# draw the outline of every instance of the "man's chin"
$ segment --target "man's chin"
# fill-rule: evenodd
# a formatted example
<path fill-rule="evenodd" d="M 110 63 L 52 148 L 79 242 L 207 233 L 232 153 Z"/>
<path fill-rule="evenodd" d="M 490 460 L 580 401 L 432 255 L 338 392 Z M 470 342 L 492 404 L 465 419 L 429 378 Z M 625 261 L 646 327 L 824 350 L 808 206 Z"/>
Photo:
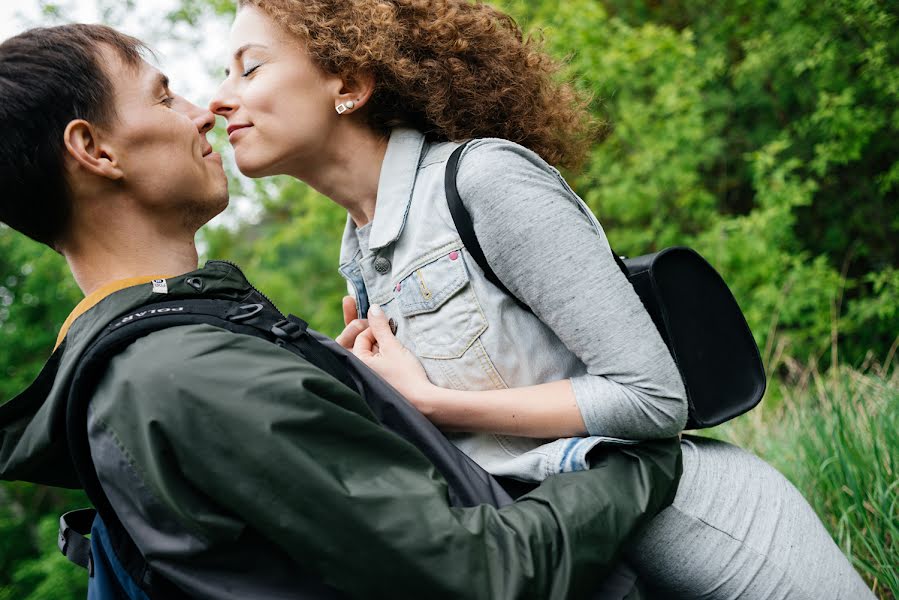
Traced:
<path fill-rule="evenodd" d="M 229 205 L 230 199 L 226 186 L 223 192 L 216 198 L 215 202 L 211 203 L 211 207 L 210 214 L 206 222 L 211 221 L 211 220 L 225 211 Z"/>
<path fill-rule="evenodd" d="M 210 195 L 202 201 L 192 203 L 186 208 L 182 214 L 185 226 L 197 231 L 225 211 L 229 204 L 229 198 L 226 185 L 223 191 L 214 195 Z"/>

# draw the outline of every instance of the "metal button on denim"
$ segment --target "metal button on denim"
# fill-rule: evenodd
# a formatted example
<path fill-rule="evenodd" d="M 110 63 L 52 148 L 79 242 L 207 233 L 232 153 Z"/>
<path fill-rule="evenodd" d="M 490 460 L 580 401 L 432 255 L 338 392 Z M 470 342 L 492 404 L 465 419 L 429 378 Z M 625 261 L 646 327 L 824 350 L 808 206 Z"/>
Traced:
<path fill-rule="evenodd" d="M 398 325 L 394 318 L 390 318 L 388 322 L 391 332 L 395 335 L 397 331 L 398 327 Z"/>
<path fill-rule="evenodd" d="M 383 257 L 378 257 L 374 262 L 374 267 L 376 271 L 380 274 L 385 274 L 390 271 L 391 267 L 391 263 L 387 258 Z"/>

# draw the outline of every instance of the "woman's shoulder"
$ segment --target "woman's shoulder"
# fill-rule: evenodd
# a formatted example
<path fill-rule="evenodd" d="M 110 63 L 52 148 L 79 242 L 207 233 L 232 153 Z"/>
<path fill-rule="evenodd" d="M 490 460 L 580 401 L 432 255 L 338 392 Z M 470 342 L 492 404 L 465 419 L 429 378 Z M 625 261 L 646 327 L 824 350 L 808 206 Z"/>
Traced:
<path fill-rule="evenodd" d="M 437 142 L 430 144 L 423 158 L 422 166 L 426 166 L 439 163 L 446 163 L 455 150 L 461 146 L 465 146 L 460 161 L 460 169 L 471 166 L 472 163 L 485 167 L 489 165 L 495 165 L 499 167 L 511 167 L 528 165 L 552 172 L 554 168 L 537 153 L 518 143 L 503 138 L 476 138 L 471 140 Z"/>
<path fill-rule="evenodd" d="M 432 145 L 426 158 L 428 163 L 438 163 L 444 167 L 455 150 L 464 145 L 459 161 L 456 176 L 457 186 L 463 200 L 499 190 L 508 192 L 510 188 L 528 187 L 541 184 L 558 185 L 559 172 L 536 153 L 521 144 L 501 138 L 478 138 L 462 142 L 445 142 Z"/>

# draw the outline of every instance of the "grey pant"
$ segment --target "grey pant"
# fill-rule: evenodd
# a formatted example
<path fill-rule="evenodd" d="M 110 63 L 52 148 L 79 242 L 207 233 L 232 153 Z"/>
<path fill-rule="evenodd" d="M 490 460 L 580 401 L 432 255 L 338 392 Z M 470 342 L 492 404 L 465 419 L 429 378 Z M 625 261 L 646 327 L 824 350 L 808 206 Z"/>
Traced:
<path fill-rule="evenodd" d="M 834 542 L 813 510 L 797 489 L 776 470 L 759 458 L 727 443 L 703 438 L 690 438 L 683 441 L 684 471 L 674 502 L 649 523 L 638 539 L 627 551 L 628 561 L 645 580 L 667 598 L 704 599 L 868 600 L 875 597 Z"/>

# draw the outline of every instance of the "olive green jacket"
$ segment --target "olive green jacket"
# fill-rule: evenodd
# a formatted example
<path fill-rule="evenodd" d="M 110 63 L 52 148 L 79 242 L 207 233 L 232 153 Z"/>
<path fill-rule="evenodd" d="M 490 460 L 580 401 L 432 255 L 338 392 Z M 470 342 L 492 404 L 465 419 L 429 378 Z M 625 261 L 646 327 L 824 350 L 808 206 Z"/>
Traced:
<path fill-rule="evenodd" d="M 153 567 L 193 596 L 215 598 L 292 598 L 298 573 L 311 574 L 331 588 L 354 597 L 560 598 L 589 596 L 616 559 L 621 544 L 672 499 L 680 472 L 679 448 L 676 439 L 603 450 L 589 472 L 556 475 L 509 506 L 450 507 L 445 480 L 415 446 L 382 427 L 360 396 L 299 357 L 265 340 L 202 324 L 169 328 L 140 339 L 113 359 L 92 400 L 88 424 L 91 452 L 103 489 L 132 538 Z M 79 318 L 30 391 L 0 408 L 0 477 L 75 487 L 79 484 L 67 457 L 63 418 L 70 376 L 84 348 L 111 321 L 160 298 L 148 283 L 112 294 Z M 198 271 L 168 280 L 168 300 L 198 296 L 241 300 L 254 290 L 235 266 L 214 261 Z"/>

